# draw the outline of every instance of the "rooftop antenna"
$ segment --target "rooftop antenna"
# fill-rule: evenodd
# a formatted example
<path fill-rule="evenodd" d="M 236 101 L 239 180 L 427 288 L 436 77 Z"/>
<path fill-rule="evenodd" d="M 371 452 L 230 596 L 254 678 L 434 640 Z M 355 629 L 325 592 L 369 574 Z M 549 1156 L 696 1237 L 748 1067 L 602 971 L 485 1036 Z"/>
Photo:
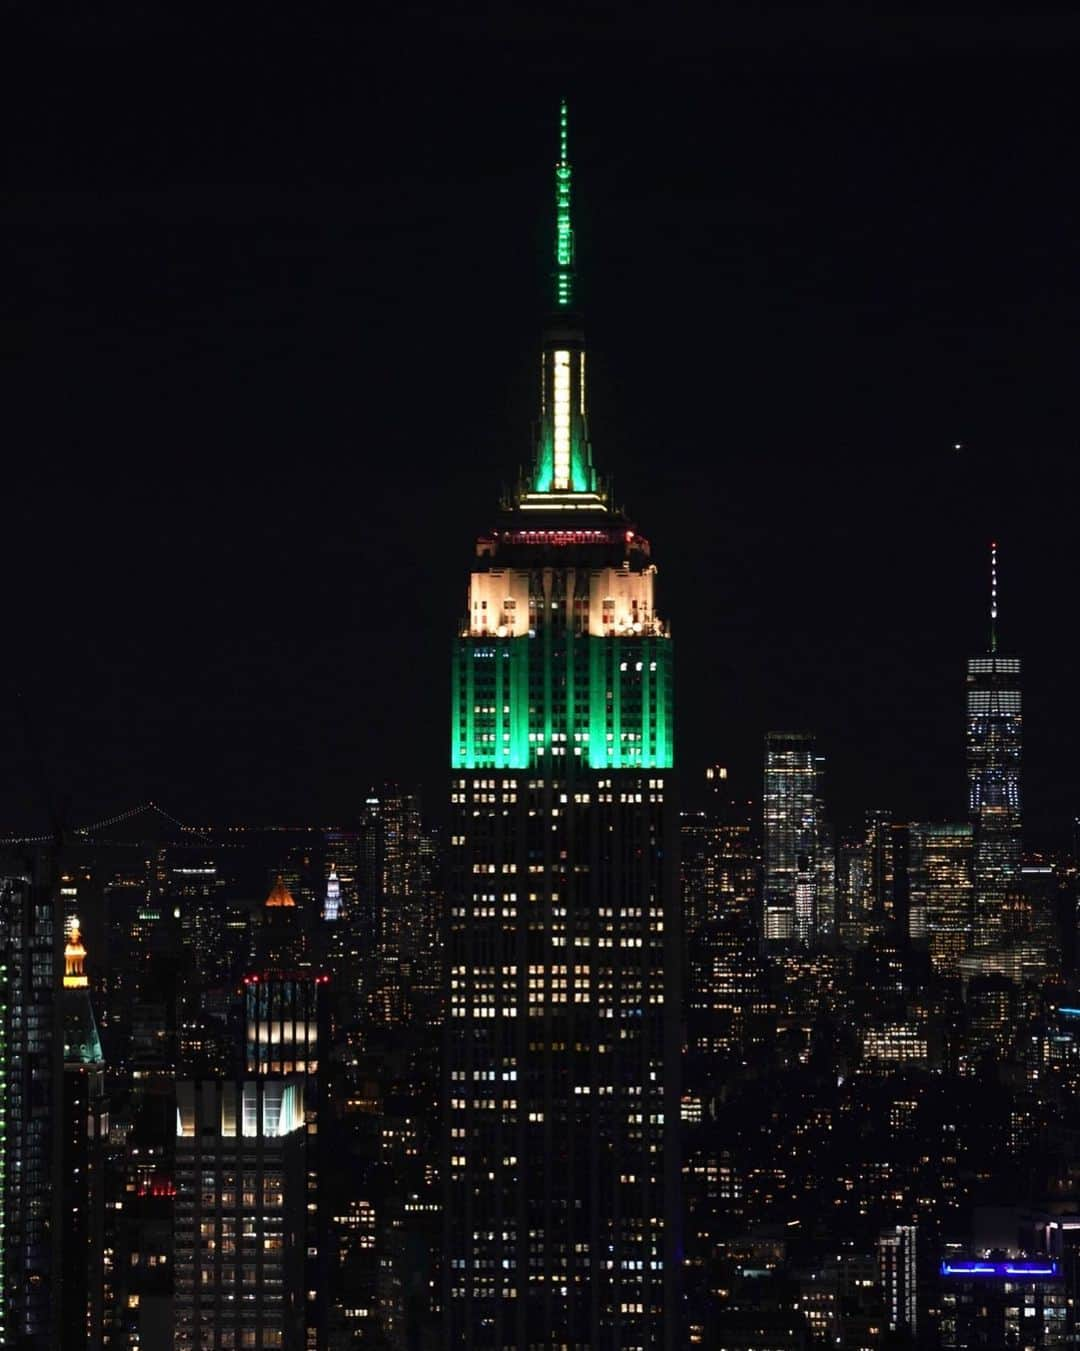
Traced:
<path fill-rule="evenodd" d="M 990 635 L 990 649 L 992 654 L 997 652 L 997 629 L 998 607 L 997 576 L 997 541 L 991 541 L 991 601 L 990 616 L 991 620 Z"/>
<path fill-rule="evenodd" d="M 555 168 L 556 184 L 556 305 L 561 309 L 573 307 L 573 272 L 574 254 L 570 207 L 571 185 L 571 168 L 568 152 L 568 107 L 565 97 L 560 104 L 559 131 L 559 159 Z"/>

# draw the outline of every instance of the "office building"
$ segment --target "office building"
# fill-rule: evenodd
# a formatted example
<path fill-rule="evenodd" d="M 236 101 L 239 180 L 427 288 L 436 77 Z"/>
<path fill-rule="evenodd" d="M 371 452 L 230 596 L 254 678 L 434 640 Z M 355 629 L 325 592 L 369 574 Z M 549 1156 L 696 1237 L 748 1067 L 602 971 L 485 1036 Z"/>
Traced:
<path fill-rule="evenodd" d="M 281 1076 L 237 1081 L 178 1081 L 176 1087 L 176 1196 L 174 1345 L 177 1351 L 202 1351 L 222 1347 L 283 1348 L 287 1351 L 300 1351 L 307 1346 L 306 1324 L 305 1255 L 307 1184 L 305 1160 L 306 1136 L 302 1076 Z"/>
<path fill-rule="evenodd" d="M 927 947 L 933 967 L 943 975 L 958 976 L 961 959 L 971 948 L 974 923 L 972 875 L 972 825 L 966 823 L 912 823 L 907 830 L 908 851 L 907 876 L 909 903 L 909 936 L 916 945 Z"/>

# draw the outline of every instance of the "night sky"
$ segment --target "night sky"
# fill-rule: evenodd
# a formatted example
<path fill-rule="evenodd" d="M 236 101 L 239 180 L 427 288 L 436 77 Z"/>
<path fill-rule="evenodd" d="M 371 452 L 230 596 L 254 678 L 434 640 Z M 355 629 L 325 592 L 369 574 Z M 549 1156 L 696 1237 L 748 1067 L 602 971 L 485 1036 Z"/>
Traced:
<path fill-rule="evenodd" d="M 863 9 L 827 18 L 748 5 L 712 26 L 665 27 L 659 8 L 547 21 L 511 7 L 444 20 L 418 8 L 358 9 L 354 25 L 193 6 L 171 19 L 132 3 L 101 17 L 7 11 L 5 147 L 0 216 L 15 277 L 0 334 L 5 371 L 4 596 L 0 825 L 41 825 L 51 795 L 68 821 L 88 821 L 152 797 L 185 821 L 348 821 L 373 780 L 418 782 L 436 813 L 445 795 L 450 641 L 463 608 L 472 544 L 530 450 L 538 344 L 550 273 L 556 100 L 570 98 L 578 261 L 589 337 L 592 437 L 598 466 L 652 544 L 676 645 L 679 757 L 689 798 L 708 760 L 728 762 L 738 787 L 757 796 L 766 729 L 816 729 L 828 764 L 831 812 L 841 827 L 875 805 L 918 819 L 963 814 L 963 662 L 988 642 L 988 541 L 1001 546 L 1001 647 L 1025 658 L 1025 816 L 1029 843 L 1058 845 L 1080 801 L 1076 615 L 1079 19 L 871 18 Z"/>

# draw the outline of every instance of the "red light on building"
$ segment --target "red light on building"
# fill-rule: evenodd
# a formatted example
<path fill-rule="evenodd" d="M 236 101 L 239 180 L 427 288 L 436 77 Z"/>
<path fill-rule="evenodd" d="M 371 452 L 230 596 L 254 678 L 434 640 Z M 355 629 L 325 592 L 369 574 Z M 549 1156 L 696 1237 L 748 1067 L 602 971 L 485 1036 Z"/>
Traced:
<path fill-rule="evenodd" d="M 171 1179 L 159 1178 L 154 1178 L 150 1183 L 144 1182 L 140 1184 L 137 1194 L 139 1197 L 166 1198 L 176 1197 L 176 1185 Z"/>

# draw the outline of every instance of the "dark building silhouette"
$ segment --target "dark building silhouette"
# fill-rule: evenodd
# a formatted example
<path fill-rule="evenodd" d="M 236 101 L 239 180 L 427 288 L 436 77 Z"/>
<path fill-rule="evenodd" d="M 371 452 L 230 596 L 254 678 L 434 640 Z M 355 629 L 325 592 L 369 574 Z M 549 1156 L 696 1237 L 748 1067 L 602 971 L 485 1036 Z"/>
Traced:
<path fill-rule="evenodd" d="M 24 871 L 0 877 L 0 1097 L 4 1109 L 0 1119 L 0 1312 L 0 1345 L 15 1345 L 30 1351 L 55 1346 L 63 1300 L 61 1248 L 63 1189 L 63 1051 L 59 1003 L 62 975 L 60 938 L 62 926 L 58 892 L 51 884 L 51 866 L 39 859 Z"/>

